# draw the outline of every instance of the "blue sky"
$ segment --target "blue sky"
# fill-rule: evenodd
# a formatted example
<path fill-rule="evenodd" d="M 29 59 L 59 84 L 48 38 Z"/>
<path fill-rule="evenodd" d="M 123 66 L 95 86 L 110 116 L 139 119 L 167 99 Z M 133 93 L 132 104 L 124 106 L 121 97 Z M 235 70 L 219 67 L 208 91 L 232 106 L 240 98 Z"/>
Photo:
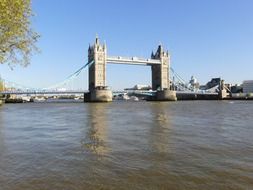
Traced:
<path fill-rule="evenodd" d="M 204 85 L 212 77 L 221 77 L 230 83 L 239 83 L 246 79 L 253 79 L 253 0 L 247 0 L 122 0 L 94 0 L 90 1 L 82 0 L 33 0 L 33 9 L 36 16 L 32 20 L 34 29 L 42 35 L 37 45 L 42 52 L 34 56 L 30 65 L 26 68 L 18 66 L 12 70 L 6 65 L 0 65 L 0 73 L 3 78 L 33 87 L 44 87 L 62 81 L 70 74 L 82 66 L 87 58 L 87 50 L 89 43 L 94 43 L 94 39 L 97 33 L 102 41 L 106 41 L 109 55 L 133 56 L 150 57 L 151 51 L 156 49 L 160 42 L 172 55 L 172 66 L 184 79 L 189 80 L 192 74 Z M 107 65 L 107 83 L 114 89 L 120 89 L 138 84 L 151 84 L 151 73 L 149 67 L 139 66 Z M 83 76 L 83 85 L 87 88 L 87 77 Z"/>

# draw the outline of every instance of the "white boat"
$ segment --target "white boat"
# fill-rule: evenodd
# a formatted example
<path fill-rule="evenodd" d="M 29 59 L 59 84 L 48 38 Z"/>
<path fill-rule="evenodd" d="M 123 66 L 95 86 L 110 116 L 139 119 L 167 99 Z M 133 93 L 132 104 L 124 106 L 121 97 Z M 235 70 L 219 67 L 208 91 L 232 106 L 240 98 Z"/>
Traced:
<path fill-rule="evenodd" d="M 127 93 L 123 94 L 122 98 L 124 99 L 122 100 L 129 100 L 131 98 L 126 94 Z"/>
<path fill-rule="evenodd" d="M 128 100 L 131 98 L 126 94 L 128 93 L 123 93 L 125 94 L 120 94 L 113 99 L 117 100 Z"/>
<path fill-rule="evenodd" d="M 31 102 L 31 97 L 25 96 L 22 97 L 23 102 Z"/>
<path fill-rule="evenodd" d="M 75 97 L 74 100 L 82 100 L 84 98 L 80 96 L 79 97 Z"/>
<path fill-rule="evenodd" d="M 34 102 L 44 102 L 46 99 L 43 97 L 35 97 L 34 100 Z"/>
<path fill-rule="evenodd" d="M 135 96 L 131 96 L 130 99 L 133 101 L 139 101 L 139 98 Z"/>

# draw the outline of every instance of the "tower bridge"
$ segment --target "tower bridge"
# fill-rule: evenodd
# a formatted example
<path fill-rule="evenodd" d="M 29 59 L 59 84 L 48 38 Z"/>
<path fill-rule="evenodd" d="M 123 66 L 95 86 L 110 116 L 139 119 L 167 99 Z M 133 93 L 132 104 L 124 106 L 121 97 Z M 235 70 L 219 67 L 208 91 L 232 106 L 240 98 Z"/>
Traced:
<path fill-rule="evenodd" d="M 166 52 L 160 44 L 155 54 L 152 51 L 151 58 L 146 59 L 144 58 L 132 57 L 110 56 L 107 55 L 107 49 L 106 44 L 101 44 L 97 36 L 95 42 L 93 46 L 89 46 L 88 51 L 88 62 L 91 63 L 89 67 L 89 92 L 85 94 L 85 100 L 93 102 L 94 101 L 105 102 L 112 101 L 112 91 L 107 88 L 106 83 L 106 64 L 121 64 L 138 65 L 151 66 L 152 88 L 156 93 L 152 100 L 167 101 L 176 101 L 176 95 L 175 91 L 170 90 L 170 56 L 167 50 Z"/>
<path fill-rule="evenodd" d="M 224 81 L 211 89 L 201 90 L 197 90 L 188 86 L 188 83 L 179 76 L 171 66 L 170 59 L 170 55 L 160 44 L 154 54 L 152 51 L 150 59 L 149 58 L 114 56 L 107 55 L 107 49 L 106 45 L 100 43 L 97 36 L 94 45 L 88 47 L 88 61 L 80 68 L 69 76 L 64 80 L 58 83 L 45 88 L 32 88 L 6 80 L 0 80 L 0 100 L 2 95 L 47 95 L 80 94 L 84 94 L 84 100 L 90 102 L 105 102 L 112 101 L 112 96 L 121 93 L 129 93 L 141 95 L 147 95 L 150 100 L 167 101 L 184 100 L 193 99 L 191 100 L 204 99 L 221 99 L 226 98 L 228 90 L 224 84 Z M 149 66 L 151 69 L 152 87 L 152 91 L 135 91 L 131 92 L 127 91 L 116 91 L 112 92 L 106 85 L 106 68 L 107 64 L 123 64 L 134 65 Z M 72 85 L 77 83 L 76 79 L 81 78 L 80 73 L 86 69 L 88 67 L 88 91 L 83 88 L 73 88 Z M 85 86 L 81 80 L 81 86 Z M 4 90 L 3 86 L 7 86 Z"/>

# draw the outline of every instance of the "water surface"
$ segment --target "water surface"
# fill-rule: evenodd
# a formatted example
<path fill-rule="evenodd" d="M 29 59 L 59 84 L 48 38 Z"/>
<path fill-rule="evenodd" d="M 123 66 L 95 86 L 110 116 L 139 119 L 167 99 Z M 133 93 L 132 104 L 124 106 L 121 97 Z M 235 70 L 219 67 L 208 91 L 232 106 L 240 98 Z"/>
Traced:
<path fill-rule="evenodd" d="M 10 104 L 0 107 L 0 190 L 47 190 L 120 189 L 169 189 L 173 190 L 204 189 L 253 189 L 253 102 L 239 101 L 232 102 L 226 101 L 185 101 L 183 102 L 116 102 L 103 104 L 99 103 L 88 104 L 80 103 L 50 103 Z"/>

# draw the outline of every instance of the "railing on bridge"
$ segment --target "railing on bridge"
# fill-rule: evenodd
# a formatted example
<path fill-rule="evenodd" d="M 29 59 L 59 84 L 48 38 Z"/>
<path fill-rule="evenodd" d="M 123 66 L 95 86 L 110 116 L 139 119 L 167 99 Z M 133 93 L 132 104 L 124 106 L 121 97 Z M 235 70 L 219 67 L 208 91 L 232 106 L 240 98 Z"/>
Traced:
<path fill-rule="evenodd" d="M 15 95 L 30 94 L 34 95 L 38 94 L 40 95 L 47 94 L 82 94 L 88 91 L 87 90 L 76 88 L 71 87 L 78 77 L 80 78 L 84 78 L 84 76 L 80 77 L 80 73 L 85 70 L 85 68 L 95 62 L 91 61 L 91 62 L 87 63 L 80 68 L 75 72 L 63 81 L 52 86 L 47 88 L 41 88 L 43 89 L 24 87 L 26 86 L 22 85 L 8 81 L 9 80 L 3 80 L 7 88 L 5 90 L 1 89 L 1 81 L 0 84 L 0 94 L 17 94 Z M 170 75 L 171 89 L 177 91 L 177 93 L 181 93 L 213 94 L 217 94 L 218 86 L 212 89 L 202 90 L 197 90 L 193 88 L 179 75 L 170 67 L 171 74 Z M 143 65 L 161 64 L 160 60 L 152 59 L 146 59 L 135 57 L 108 56 L 106 61 L 109 63 L 115 63 Z M 156 91 L 146 91 L 134 90 L 130 91 L 128 90 L 126 91 L 114 91 L 114 95 L 119 92 L 126 93 L 130 93 L 132 92 L 141 94 L 154 95 Z M 83 86 L 83 81 L 82 84 Z"/>
<path fill-rule="evenodd" d="M 107 59 L 107 63 L 118 64 L 123 64 L 140 65 L 152 65 L 156 64 L 157 65 L 161 64 L 160 60 L 152 59 L 147 59 L 136 57 L 129 57 L 113 56 L 108 56 Z"/>
<path fill-rule="evenodd" d="M 78 94 L 83 94 L 89 91 L 45 91 L 41 90 L 43 91 L 4 91 L 0 92 L 0 94 L 5 95 L 50 95 L 48 94 L 55 95 L 59 95 L 64 94 L 68 95 L 69 93 L 69 95 Z"/>
<path fill-rule="evenodd" d="M 19 90 L 15 91 L 14 90 L 12 91 L 4 91 L 0 92 L 0 95 L 72 95 L 83 94 L 87 92 L 88 92 L 88 90 L 82 91 L 70 91 L 72 90 L 64 91 L 48 91 L 44 90 L 40 91 L 23 91 Z M 113 95 L 126 94 L 132 94 L 148 96 L 154 96 L 157 91 L 147 90 L 115 90 L 117 91 L 113 91 Z M 205 90 L 199 90 L 197 91 L 176 91 L 177 94 L 205 94 L 214 95 L 219 93 L 217 92 Z"/>

